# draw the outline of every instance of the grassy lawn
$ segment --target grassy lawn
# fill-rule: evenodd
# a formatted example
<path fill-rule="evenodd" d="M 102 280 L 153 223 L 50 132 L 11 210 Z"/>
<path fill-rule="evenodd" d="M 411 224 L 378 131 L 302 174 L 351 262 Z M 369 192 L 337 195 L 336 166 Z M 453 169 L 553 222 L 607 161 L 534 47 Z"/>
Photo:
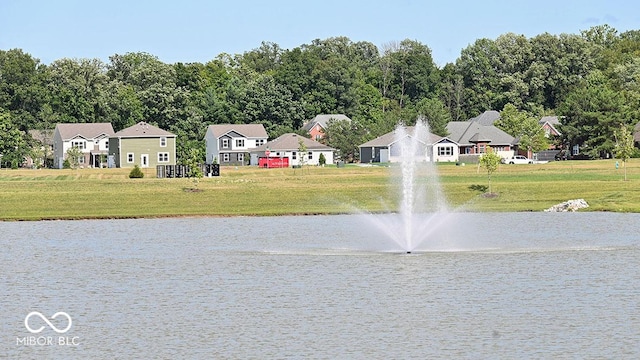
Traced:
<path fill-rule="evenodd" d="M 359 209 L 376 212 L 395 208 L 397 193 L 391 186 L 390 167 L 349 165 L 343 168 L 329 167 L 310 167 L 302 169 L 261 169 L 254 167 L 221 167 L 221 176 L 202 179 L 193 192 L 194 183 L 187 179 L 155 179 L 155 169 L 147 169 L 144 179 L 129 179 L 127 169 L 31 170 L 0 170 L 0 220 L 30 220 L 55 219 L 153 217 L 174 216 L 220 216 L 347 213 Z M 452 207 L 472 211 L 540 211 L 568 199 L 584 198 L 590 205 L 588 211 L 640 212 L 640 159 L 632 159 L 627 165 L 627 182 L 622 167 L 615 169 L 615 160 L 569 161 L 529 165 L 502 165 L 492 176 L 492 190 L 499 195 L 493 198 L 483 197 L 481 189 L 488 185 L 486 172 L 474 165 L 458 166 L 451 164 L 438 164 L 438 170 L 445 194 Z"/>

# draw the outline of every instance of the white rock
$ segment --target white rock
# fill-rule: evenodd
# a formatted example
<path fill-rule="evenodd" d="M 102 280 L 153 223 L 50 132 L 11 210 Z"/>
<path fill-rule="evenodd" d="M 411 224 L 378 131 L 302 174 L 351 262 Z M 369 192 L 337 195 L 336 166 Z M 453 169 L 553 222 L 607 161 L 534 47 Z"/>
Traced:
<path fill-rule="evenodd" d="M 547 212 L 574 212 L 580 209 L 590 207 L 584 199 L 573 199 L 575 200 L 570 200 L 553 206 L 543 211 Z"/>

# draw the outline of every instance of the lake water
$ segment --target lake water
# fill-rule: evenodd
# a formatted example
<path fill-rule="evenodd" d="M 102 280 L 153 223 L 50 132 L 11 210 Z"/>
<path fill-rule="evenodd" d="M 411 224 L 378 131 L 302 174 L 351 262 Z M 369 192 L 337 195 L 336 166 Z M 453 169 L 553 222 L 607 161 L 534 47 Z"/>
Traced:
<path fill-rule="evenodd" d="M 359 216 L 251 217 L 22 222 L 0 223 L 0 320 L 0 358 L 62 358 L 69 359 L 160 358 L 245 359 L 252 358 L 351 359 L 453 358 L 460 359 L 567 358 L 574 359 L 597 358 L 633 359 L 640 358 L 640 215 L 605 213 L 462 213 L 438 237 L 422 245 L 421 252 L 406 255 Z"/>

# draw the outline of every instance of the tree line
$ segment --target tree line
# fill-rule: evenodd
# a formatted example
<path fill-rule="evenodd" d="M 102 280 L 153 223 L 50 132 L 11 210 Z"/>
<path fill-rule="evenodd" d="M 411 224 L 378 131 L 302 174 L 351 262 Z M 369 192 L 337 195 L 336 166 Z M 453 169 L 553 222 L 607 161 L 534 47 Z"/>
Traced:
<path fill-rule="evenodd" d="M 447 122 L 466 120 L 488 110 L 506 111 L 509 115 L 502 126 L 514 136 L 521 136 L 528 126 L 518 126 L 520 119 L 539 118 L 544 115 L 559 115 L 561 120 L 562 142 L 567 146 L 579 144 L 582 151 L 595 156 L 611 153 L 615 147 L 615 131 L 624 125 L 630 129 L 640 120 L 640 30 L 620 32 L 606 24 L 575 34 L 541 34 L 531 38 L 509 32 L 494 39 L 481 38 L 462 50 L 457 60 L 440 68 L 434 63 L 429 46 L 409 39 L 376 46 L 369 42 L 354 42 L 344 36 L 319 40 L 291 49 L 282 49 L 276 43 L 263 42 L 260 47 L 241 54 L 221 54 L 206 63 L 164 63 L 151 54 L 141 52 L 112 55 L 107 63 L 97 59 L 60 59 L 46 65 L 21 49 L 0 50 L 0 154 L 5 165 L 19 163 L 31 150 L 33 141 L 27 133 L 33 129 L 53 129 L 56 123 L 110 122 L 116 132 L 142 120 L 177 134 L 177 159 L 186 158 L 194 150 L 204 154 L 203 136 L 208 125 L 222 123 L 259 123 L 264 125 L 271 139 L 288 132 L 298 132 L 304 122 L 318 114 L 342 113 L 353 119 L 352 123 L 333 123 L 327 130 L 326 143 L 340 150 L 343 157 L 357 161 L 357 145 L 390 131 L 399 121 L 411 126 L 420 115 L 426 118 L 433 133 L 445 136 Z"/>

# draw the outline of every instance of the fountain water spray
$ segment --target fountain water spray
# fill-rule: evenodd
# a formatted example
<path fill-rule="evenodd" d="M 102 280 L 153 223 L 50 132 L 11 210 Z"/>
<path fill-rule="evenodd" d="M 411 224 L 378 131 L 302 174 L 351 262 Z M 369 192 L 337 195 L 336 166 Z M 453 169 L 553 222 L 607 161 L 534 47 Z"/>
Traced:
<path fill-rule="evenodd" d="M 444 227 L 442 225 L 451 217 L 442 192 L 436 167 L 433 161 L 433 143 L 441 138 L 430 133 L 425 119 L 419 119 L 414 127 L 407 127 L 401 124 L 396 127 L 394 141 L 389 154 L 391 165 L 393 186 L 399 188 L 399 196 L 398 213 L 375 216 L 374 223 L 376 227 L 388 236 L 406 252 L 410 253 L 431 240 L 443 236 Z"/>

